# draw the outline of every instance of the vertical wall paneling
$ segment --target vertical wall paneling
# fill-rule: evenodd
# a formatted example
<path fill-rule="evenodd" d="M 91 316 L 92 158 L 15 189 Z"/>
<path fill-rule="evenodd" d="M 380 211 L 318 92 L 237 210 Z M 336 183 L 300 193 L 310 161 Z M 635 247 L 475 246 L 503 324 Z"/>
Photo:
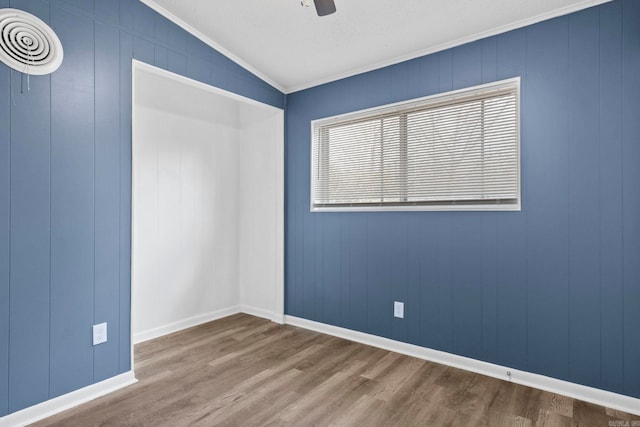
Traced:
<path fill-rule="evenodd" d="M 325 322 L 324 312 L 324 308 L 326 304 L 325 293 L 326 286 L 324 276 L 324 252 L 323 248 L 324 238 L 324 218 L 315 217 L 315 231 L 316 237 L 314 241 L 315 246 L 314 250 L 315 258 L 315 274 L 313 279 L 315 286 L 315 300 L 314 309 L 317 310 L 317 315 L 321 322 Z"/>
<path fill-rule="evenodd" d="M 394 65 L 391 69 L 391 77 L 390 96 L 393 101 L 401 101 L 407 99 L 409 95 L 410 85 L 411 82 L 409 78 L 409 66 L 415 63 L 410 61 Z M 413 73 L 411 77 L 415 79 L 415 73 Z"/>
<path fill-rule="evenodd" d="M 309 230 L 312 234 L 309 238 L 305 238 L 300 249 L 303 255 L 302 260 L 304 264 L 303 275 L 302 279 L 304 284 L 302 296 L 303 306 L 302 306 L 305 317 L 315 318 L 317 297 L 316 264 L 316 244 L 317 232 L 315 219 L 308 210 L 304 214 L 302 219 L 304 230 Z"/>
<path fill-rule="evenodd" d="M 452 86 L 457 89 L 478 85 L 482 83 L 483 47 L 481 42 L 474 42 L 453 49 L 452 66 L 451 73 L 452 77 Z"/>
<path fill-rule="evenodd" d="M 439 277 L 438 258 L 439 248 L 437 214 L 434 213 L 430 221 L 426 221 L 422 218 L 416 218 L 414 222 L 417 227 L 410 231 L 418 236 L 419 262 L 418 296 L 420 317 L 419 321 L 418 344 L 429 347 L 440 348 L 438 333 L 438 309 L 439 305 L 438 296 Z M 439 58 L 436 54 L 420 58 L 420 70 L 421 84 L 419 89 L 422 94 L 427 95 L 438 93 L 439 79 Z"/>
<path fill-rule="evenodd" d="M 210 73 L 209 64 L 206 60 L 199 57 L 189 56 L 187 59 L 186 72 L 185 74 L 186 76 L 199 81 L 210 82 Z"/>
<path fill-rule="evenodd" d="M 402 331 L 405 335 L 405 341 L 419 345 L 421 341 L 421 319 L 423 316 L 424 308 L 421 303 L 421 289 L 423 285 L 420 279 L 420 262 L 421 258 L 420 247 L 420 235 L 415 231 L 420 229 L 420 222 L 417 215 L 413 214 L 408 214 L 401 234 L 397 244 L 404 246 L 404 250 L 406 254 L 406 285 L 404 291 L 405 313 L 405 320 L 400 322 L 404 327 Z"/>
<path fill-rule="evenodd" d="M 521 173 L 523 197 L 523 212 L 515 213 L 497 213 L 499 224 L 496 237 L 498 270 L 497 279 L 498 363 L 508 366 L 527 368 L 527 319 L 526 236 L 527 182 L 525 176 L 527 168 L 527 127 L 524 121 L 521 125 Z M 496 38 L 497 79 L 511 78 L 526 75 L 526 57 L 527 47 L 525 30 L 516 30 Z M 528 96 L 527 86 L 522 84 L 521 116 L 526 117 L 527 111 L 526 101 Z"/>
<path fill-rule="evenodd" d="M 415 319 L 419 319 L 418 311 L 419 307 L 410 303 L 411 300 L 407 298 L 411 284 L 416 278 L 412 271 L 415 271 L 411 264 L 415 265 L 408 251 L 408 234 L 407 236 L 408 215 L 403 215 L 396 219 L 390 229 L 389 246 L 390 255 L 389 258 L 389 271 L 388 273 L 390 300 L 404 302 L 405 314 L 404 319 L 391 318 L 391 327 L 390 336 L 394 339 L 402 341 L 407 341 L 407 326 L 409 318 Z M 382 302 L 386 305 L 386 310 L 392 310 L 388 300 Z M 399 272 L 393 276 L 392 272 Z"/>
<path fill-rule="evenodd" d="M 366 326 L 368 309 L 367 284 L 368 279 L 367 272 L 367 256 L 368 246 L 367 225 L 366 218 L 359 218 L 361 220 L 351 217 L 350 226 L 350 252 L 349 256 L 350 264 L 349 270 L 350 276 L 349 317 L 351 328 L 361 331 L 367 331 Z"/>
<path fill-rule="evenodd" d="M 94 10 L 94 0 L 57 0 L 67 4 L 77 10 L 86 14 L 91 15 Z"/>
<path fill-rule="evenodd" d="M 497 236 L 498 220 L 496 215 L 488 214 L 483 214 L 482 220 L 481 255 L 481 297 L 482 305 L 481 310 L 482 318 L 481 322 L 482 328 L 481 336 L 482 356 L 482 360 L 497 360 L 498 354 L 497 342 L 498 324 L 497 275 L 498 268 L 497 249 Z"/>
<path fill-rule="evenodd" d="M 11 223 L 10 307 L 9 378 L 9 411 L 13 412 L 48 398 L 49 388 L 49 374 L 50 222 L 50 124 L 48 118 L 50 114 L 50 77 L 31 77 L 29 91 L 21 92 L 22 74 L 12 71 L 11 76 L 12 107 L 11 112 L 11 198 L 9 202 Z"/>
<path fill-rule="evenodd" d="M 523 214 L 513 216 L 508 214 L 501 218 L 496 237 L 497 256 L 499 267 L 497 273 L 497 312 L 498 332 L 497 341 L 498 363 L 507 366 L 521 367 L 521 369 L 527 369 L 527 321 L 526 300 L 526 269 L 525 222 Z"/>
<path fill-rule="evenodd" d="M 431 221 L 421 221 L 417 230 L 412 231 L 418 235 L 419 252 L 420 256 L 419 261 L 419 299 L 421 319 L 419 334 L 419 344 L 426 346 L 432 346 L 436 348 L 440 347 L 438 331 L 438 309 L 439 305 L 438 296 L 439 270 L 438 261 L 439 245 L 437 220 Z"/>
<path fill-rule="evenodd" d="M 65 59 L 61 67 L 51 78 L 51 299 L 51 364 L 50 397 L 54 397 L 93 383 L 93 352 L 90 338 L 94 304 L 94 186 L 94 87 L 93 22 L 84 16 L 62 9 L 53 9 L 52 21 L 65 48 Z"/>
<path fill-rule="evenodd" d="M 482 220 L 481 215 L 465 213 L 454 216 L 452 238 L 453 254 L 453 266 L 466 265 L 466 268 L 453 268 L 451 281 L 453 302 L 451 308 L 453 315 L 453 351 L 469 357 L 482 358 L 482 305 L 477 303 L 483 299 L 481 290 L 482 282 Z M 468 87 L 480 84 L 482 80 L 482 43 L 476 42 L 459 47 L 453 50 L 453 68 L 452 72 L 453 88 L 459 88 Z"/>
<path fill-rule="evenodd" d="M 427 55 L 429 56 L 422 57 L 418 59 L 420 67 L 419 68 L 420 85 L 416 88 L 420 94 L 426 96 L 438 93 L 439 80 L 438 75 L 439 72 L 438 67 L 439 64 L 437 55 Z"/>
<path fill-rule="evenodd" d="M 437 311 L 438 317 L 436 331 L 437 340 L 439 349 L 446 351 L 453 351 L 453 320 L 454 316 L 453 307 L 453 264 L 452 217 L 438 213 L 437 218 L 437 239 L 438 243 L 437 264 Z"/>
<path fill-rule="evenodd" d="M 481 59 L 481 83 L 489 83 L 497 80 L 497 37 L 490 37 L 480 41 L 482 51 L 480 61 Z"/>
<path fill-rule="evenodd" d="M 323 321 L 329 322 L 340 317 L 341 283 L 341 272 L 342 262 L 340 248 L 340 233 L 323 233 L 322 238 L 323 278 L 324 282 L 322 298 L 323 300 Z M 334 230 L 340 230 L 340 217 L 337 215 L 331 215 L 324 218 L 327 229 Z"/>
<path fill-rule="evenodd" d="M 3 66 L 0 70 L 0 243 L 0 282 L 0 329 L 0 348 L 9 348 L 10 290 L 10 178 L 11 173 L 10 166 L 10 92 L 11 84 L 9 68 Z M 0 354 L 0 417 L 8 413 L 9 401 L 9 354 L 6 350 Z M 0 8 L 9 7 L 9 0 L 0 0 Z"/>
<path fill-rule="evenodd" d="M 599 34 L 600 68 L 600 124 L 598 145 L 600 165 L 599 172 L 599 205 L 600 263 L 601 364 L 600 368 L 602 387 L 609 390 L 623 390 L 624 359 L 623 340 L 623 236 L 622 213 L 623 200 L 622 151 L 622 69 L 622 2 L 611 2 L 600 8 L 600 22 L 601 30 Z"/>
<path fill-rule="evenodd" d="M 454 267 L 452 272 L 453 302 L 452 310 L 453 314 L 453 351 L 458 354 L 478 359 L 482 357 L 482 304 L 478 304 L 482 299 L 482 219 L 480 215 L 468 215 L 464 213 L 454 222 L 452 238 L 452 244 L 455 249 L 453 253 L 453 266 L 466 265 L 465 269 Z"/>
<path fill-rule="evenodd" d="M 31 77 L 28 82 L 22 73 L 11 71 L 10 149 L 11 153 L 11 198 L 9 202 L 11 223 L 10 234 L 10 338 L 8 351 L 9 355 L 9 413 L 49 398 L 49 370 L 50 224 L 50 121 L 50 76 Z M 15 1 L 10 5 L 34 14 L 49 24 L 49 4 L 39 2 Z"/>
<path fill-rule="evenodd" d="M 453 267 L 452 260 L 453 251 L 452 242 L 452 216 L 437 214 L 438 228 L 438 253 L 437 257 L 438 267 L 438 296 L 437 303 L 438 321 L 436 329 L 439 350 L 453 351 L 453 294 L 452 271 Z M 449 50 L 436 54 L 438 61 L 438 93 L 453 90 L 453 52 Z"/>
<path fill-rule="evenodd" d="M 285 258 L 290 261 L 285 263 L 285 283 L 292 283 L 296 280 L 295 273 L 295 267 L 299 265 L 296 258 L 296 239 L 299 234 L 294 233 L 295 227 L 291 228 L 285 226 Z M 290 179 L 294 174 L 289 168 L 285 168 L 285 224 L 295 223 L 297 217 L 295 213 L 295 208 L 301 205 L 295 202 L 296 198 L 296 180 Z M 285 302 L 285 312 L 290 314 L 297 305 L 295 302 L 294 293 L 300 287 L 296 286 L 285 286 L 284 294 Z M 285 143 L 285 159 L 295 158 L 295 151 L 296 145 Z M 290 136 L 289 117 L 285 113 L 285 133 Z M 287 98 L 287 107 L 289 102 Z"/>
<path fill-rule="evenodd" d="M 556 378 L 568 378 L 569 323 L 568 254 L 568 228 L 569 224 L 568 199 L 568 167 L 569 109 L 568 18 L 558 18 L 527 29 L 527 78 L 525 87 L 526 95 L 526 121 L 539 124 L 526 129 L 527 141 L 524 149 L 528 171 L 522 178 L 527 180 L 527 296 L 529 368 L 536 373 L 547 372 Z M 547 351 L 550 345 L 555 351 Z"/>
<path fill-rule="evenodd" d="M 136 0 L 119 0 L 121 4 L 120 15 L 120 23 L 123 29 L 132 34 L 138 35 L 147 39 L 151 39 L 154 37 L 155 29 L 155 22 L 154 18 L 156 14 L 142 3 Z"/>
<path fill-rule="evenodd" d="M 599 50 L 592 47 L 599 45 L 599 9 L 589 9 L 569 16 L 569 74 L 572 78 L 570 82 L 570 125 L 568 171 L 569 175 L 569 316 L 570 380 L 582 384 L 600 384 L 600 354 L 589 354 L 595 348 L 600 348 L 600 268 L 599 261 L 600 253 L 599 212 L 600 200 L 597 190 L 599 186 L 599 122 L 600 104 L 591 100 L 600 98 Z"/>
<path fill-rule="evenodd" d="M 229 82 L 228 73 L 223 67 L 215 65 L 211 65 L 209 73 L 209 81 L 211 85 L 218 87 L 229 87 Z"/>
<path fill-rule="evenodd" d="M 168 48 L 161 46 L 155 46 L 154 55 L 154 60 L 153 65 L 160 68 L 164 69 L 168 69 Z"/>
<path fill-rule="evenodd" d="M 32 13 L 51 25 L 61 39 L 66 54 L 62 65 L 53 75 L 28 77 L 0 63 L 0 248 L 0 416 L 10 413 L 126 371 L 130 369 L 130 318 L 131 104 L 131 61 L 133 57 L 184 74 L 188 72 L 206 83 L 210 80 L 209 69 L 224 69 L 226 75 L 220 82 L 223 89 L 230 90 L 241 85 L 245 96 L 279 107 L 284 106 L 284 95 L 190 35 L 137 0 L 96 1 L 92 0 L 0 0 L 0 7 L 12 7 Z M 91 346 L 91 325 L 104 321 L 108 323 L 108 342 L 95 347 Z M 187 70 L 187 64 L 197 64 L 196 68 Z"/>
<path fill-rule="evenodd" d="M 120 1 L 105 2 L 103 1 L 94 1 L 94 14 L 96 22 L 98 22 L 104 25 L 108 25 L 117 28 L 120 22 Z"/>
<path fill-rule="evenodd" d="M 482 282 L 481 295 L 482 305 L 481 309 L 482 317 L 482 360 L 497 360 L 497 272 L 498 268 L 497 251 L 497 233 L 498 215 L 491 213 L 483 213 L 482 218 L 482 234 L 481 238 L 482 250 Z M 497 47 L 496 36 L 481 40 L 482 49 L 481 64 L 481 83 L 488 83 L 497 80 Z"/>
<path fill-rule="evenodd" d="M 640 298 L 640 199 L 636 183 L 640 181 L 639 112 L 640 4 L 633 0 L 615 0 L 605 4 L 399 64 L 287 95 L 287 207 L 288 216 L 287 284 L 287 313 L 563 379 L 640 397 L 640 342 L 637 338 Z M 521 168 L 522 210 L 518 212 L 425 212 L 309 213 L 309 124 L 314 119 L 512 77 L 521 77 Z M 335 285 L 333 271 L 340 270 L 340 310 L 326 310 L 327 297 Z M 406 297 L 405 320 L 392 318 L 392 301 Z M 340 240 L 340 257 L 328 256 Z M 323 301 L 309 300 L 321 288 Z M 323 275 L 312 271 L 321 258 Z"/>
<path fill-rule="evenodd" d="M 401 280 L 402 275 L 392 276 L 390 251 L 392 239 L 392 228 L 384 225 L 388 223 L 387 212 L 380 215 L 368 214 L 366 219 L 367 233 L 366 272 L 366 290 L 367 322 L 366 331 L 379 333 L 384 336 L 390 336 L 392 316 L 389 315 L 393 308 L 390 288 L 397 285 L 391 281 Z"/>
<path fill-rule="evenodd" d="M 10 166 L 10 99 L 10 72 L 8 67 L 0 67 L 0 74 L 0 348 L 9 349 L 10 292 L 9 294 L 10 280 L 10 177 L 11 173 Z M 8 383 L 9 355 L 7 351 L 1 351 L 0 356 L 0 417 L 8 413 L 9 388 Z M 7 6 L 0 2 L 0 7 Z"/>
<path fill-rule="evenodd" d="M 133 37 L 133 58 L 139 61 L 149 64 L 153 64 L 155 60 L 155 48 L 154 44 L 146 39 L 139 37 Z"/>
<path fill-rule="evenodd" d="M 305 184 L 309 181 L 303 177 L 302 179 L 294 179 L 295 184 L 293 193 L 289 195 L 289 200 L 296 202 L 289 217 L 289 224 L 293 224 L 295 228 L 291 233 L 294 237 L 294 246 L 288 249 L 295 252 L 296 262 L 292 277 L 286 283 L 294 283 L 298 286 L 285 286 L 290 297 L 292 313 L 298 313 L 298 315 L 303 315 L 304 306 L 303 301 L 306 286 L 304 286 L 304 278 L 303 274 L 305 265 L 303 261 L 305 256 L 304 249 L 305 234 L 298 231 L 302 229 L 304 216 L 308 214 L 309 206 L 309 197 L 304 198 L 305 190 Z M 305 133 L 310 132 L 308 127 L 303 127 L 294 130 L 293 132 L 288 134 L 290 139 L 298 141 L 306 139 Z M 299 151 L 305 149 L 304 144 L 293 144 L 289 146 L 297 151 L 290 156 L 291 159 L 296 158 L 307 158 L 304 153 L 300 156 Z M 302 175 L 304 168 L 301 162 L 294 162 L 297 169 L 294 174 L 297 178 Z"/>
<path fill-rule="evenodd" d="M 623 135 L 623 213 L 624 251 L 623 255 L 624 329 L 624 392 L 636 396 L 640 396 L 640 341 L 637 327 L 640 323 L 640 258 L 640 193 L 636 185 L 640 180 L 640 120 L 640 78 L 640 30 L 638 24 L 640 20 L 640 3 L 636 1 L 625 1 L 623 5 L 623 105 L 623 120 L 622 125 Z"/>
<path fill-rule="evenodd" d="M 189 37 L 187 41 L 187 47 L 186 51 L 188 55 L 186 71 L 186 76 L 199 81 L 209 82 L 210 74 L 209 63 L 208 59 L 210 55 L 208 46 L 198 39 L 194 37 Z"/>
<path fill-rule="evenodd" d="M 163 17 L 156 15 L 155 25 L 156 24 L 155 28 L 157 32 L 159 28 L 158 24 L 160 24 L 160 30 L 164 33 L 161 39 L 171 50 L 186 53 L 186 41 L 189 35 L 178 27 Z M 220 55 L 220 59 L 225 58 Z"/>
<path fill-rule="evenodd" d="M 95 283 L 94 324 L 108 322 L 108 335 L 120 329 L 119 305 L 120 297 L 119 249 L 120 203 L 119 179 L 120 173 L 119 126 L 120 122 L 119 109 L 119 92 L 115 89 L 120 87 L 119 59 L 120 43 L 117 29 L 96 22 L 95 27 L 95 148 L 94 152 L 95 174 L 95 247 Z M 116 338 L 119 333 L 105 343 L 94 348 L 94 381 L 99 381 L 115 375 L 119 372 L 119 343 Z"/>
<path fill-rule="evenodd" d="M 350 287 L 351 283 L 350 278 L 350 267 L 351 263 L 350 256 L 350 224 L 349 217 L 345 215 L 341 215 L 339 228 L 340 244 L 340 291 L 339 296 L 340 300 L 339 309 L 340 309 L 339 316 L 330 320 L 330 322 L 350 326 L 350 304 L 344 302 L 350 301 Z"/>
<path fill-rule="evenodd" d="M 372 72 L 370 77 L 367 81 L 368 90 L 365 99 L 368 105 L 384 105 L 393 102 L 392 93 L 392 78 L 393 74 L 392 72 L 393 68 L 398 66 L 394 66 L 376 70 Z"/>
<path fill-rule="evenodd" d="M 315 305 L 316 291 L 316 277 L 315 273 L 316 265 L 316 256 L 315 252 L 316 248 L 315 240 L 316 234 L 316 227 L 313 215 L 309 212 L 310 200 L 308 193 L 310 186 L 310 174 L 305 174 L 298 179 L 299 183 L 296 193 L 300 207 L 298 212 L 300 224 L 304 229 L 311 232 L 311 236 L 303 236 L 297 243 L 297 249 L 300 255 L 299 259 L 302 264 L 302 268 L 299 272 L 298 280 L 304 284 L 298 295 L 301 302 L 300 310 L 306 316 L 313 316 L 316 311 Z M 301 144 L 298 148 L 298 153 L 306 159 L 310 159 L 310 146 Z M 301 140 L 308 137 L 310 128 L 306 125 L 297 136 Z M 303 165 L 300 166 L 302 172 Z"/>
<path fill-rule="evenodd" d="M 169 48 L 176 48 L 169 45 L 174 41 L 170 39 L 169 34 L 172 24 L 168 19 L 161 15 L 155 15 L 154 22 L 154 36 L 156 43 Z M 178 34 L 177 38 L 184 37 L 182 34 Z M 185 47 L 183 45 L 183 50 Z"/>
<path fill-rule="evenodd" d="M 120 161 L 119 172 L 119 203 L 120 207 L 119 228 L 119 250 L 120 254 L 119 265 L 119 281 L 120 287 L 119 292 L 120 300 L 118 337 L 119 341 L 119 371 L 124 372 L 131 368 L 130 351 L 131 334 L 130 317 L 131 295 L 130 287 L 131 247 L 131 139 L 132 107 L 131 103 L 132 95 L 132 77 L 133 37 L 125 32 L 120 34 L 120 52 L 119 65 L 120 69 L 119 90 L 120 94 L 119 107 L 120 121 L 119 150 Z M 121 17 L 129 14 L 129 10 L 121 9 Z"/>

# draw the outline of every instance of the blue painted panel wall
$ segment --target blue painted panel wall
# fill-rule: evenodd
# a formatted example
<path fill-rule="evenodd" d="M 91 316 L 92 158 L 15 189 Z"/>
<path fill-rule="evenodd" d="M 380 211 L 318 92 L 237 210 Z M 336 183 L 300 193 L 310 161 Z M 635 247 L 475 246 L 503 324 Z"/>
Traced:
<path fill-rule="evenodd" d="M 61 68 L 51 76 L 30 76 L 27 90 L 27 78 L 0 63 L 0 417 L 126 371 L 130 368 L 130 259 L 131 158 L 131 62 L 134 58 L 278 107 L 284 107 L 284 95 L 136 0 L 0 0 L 0 7 L 12 7 L 32 12 L 57 30 L 66 54 Z M 91 344 L 91 324 L 107 321 L 110 341 L 94 348 Z"/>
<path fill-rule="evenodd" d="M 9 320 L 10 316 L 9 295 L 10 261 L 9 257 L 10 247 L 10 209 L 9 205 L 10 197 L 10 115 L 0 114 L 0 349 L 9 349 Z M 0 414 L 6 413 L 8 409 L 8 351 L 0 351 Z M 10 87 L 9 72 L 6 67 L 0 67 L 0 112 L 8 112 L 10 104 Z M 1 0 L 0 7 L 8 6 L 8 0 Z"/>
<path fill-rule="evenodd" d="M 640 1 L 617 0 L 600 6 L 420 58 L 288 95 L 286 130 L 286 313 L 629 395 L 640 398 L 640 262 L 640 78 Z M 521 120 L 523 207 L 521 212 L 309 213 L 310 120 L 516 76 L 522 77 Z M 405 301 L 405 320 L 392 318 L 393 300 Z"/>

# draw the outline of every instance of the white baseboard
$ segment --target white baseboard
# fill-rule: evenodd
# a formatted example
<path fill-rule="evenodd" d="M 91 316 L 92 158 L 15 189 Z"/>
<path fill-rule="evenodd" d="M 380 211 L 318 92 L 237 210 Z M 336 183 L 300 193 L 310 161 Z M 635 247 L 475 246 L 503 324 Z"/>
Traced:
<path fill-rule="evenodd" d="M 629 413 L 640 415 L 640 399 L 545 376 L 494 364 L 466 357 L 389 339 L 365 333 L 287 315 L 284 320 L 288 324 L 395 352 L 457 368 L 539 389 Z M 506 372 L 511 374 L 510 380 Z"/>
<path fill-rule="evenodd" d="M 282 314 L 273 314 L 273 316 L 271 318 L 272 321 L 279 324 L 285 324 L 285 318 L 286 316 Z"/>
<path fill-rule="evenodd" d="M 92 400 L 137 382 L 133 371 L 127 372 L 55 398 L 27 408 L 0 418 L 0 427 L 21 427 L 38 421 L 81 404 Z"/>
<path fill-rule="evenodd" d="M 277 323 L 284 324 L 284 315 L 279 315 L 269 310 L 264 309 L 242 304 L 239 307 L 239 312 L 267 319 Z"/>
<path fill-rule="evenodd" d="M 163 336 L 172 333 L 195 326 L 222 318 L 241 312 L 239 305 L 226 308 L 208 313 L 198 315 L 162 326 L 133 334 L 133 343 L 136 344 Z"/>
<path fill-rule="evenodd" d="M 133 335 L 133 343 L 136 344 L 160 337 L 165 335 L 183 330 L 195 326 L 235 314 L 240 313 L 244 313 L 258 317 L 264 318 L 280 324 L 284 324 L 284 315 L 275 313 L 269 310 L 246 305 L 239 305 L 195 316 L 166 325 L 137 333 Z"/>

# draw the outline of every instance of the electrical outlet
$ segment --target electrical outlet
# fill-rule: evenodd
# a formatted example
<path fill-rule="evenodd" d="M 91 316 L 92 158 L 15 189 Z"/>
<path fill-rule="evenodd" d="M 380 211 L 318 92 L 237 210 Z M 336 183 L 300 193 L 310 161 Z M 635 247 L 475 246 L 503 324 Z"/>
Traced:
<path fill-rule="evenodd" d="M 93 325 L 93 344 L 94 346 L 102 343 L 107 342 L 107 322 L 99 324 Z"/>
<path fill-rule="evenodd" d="M 404 303 L 402 302 L 394 301 L 394 317 L 400 318 L 404 318 Z"/>

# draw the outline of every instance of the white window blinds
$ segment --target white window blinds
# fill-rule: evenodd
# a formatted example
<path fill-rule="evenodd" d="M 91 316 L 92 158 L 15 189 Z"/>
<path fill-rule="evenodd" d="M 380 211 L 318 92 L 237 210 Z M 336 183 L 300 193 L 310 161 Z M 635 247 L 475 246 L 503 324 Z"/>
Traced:
<path fill-rule="evenodd" d="M 312 121 L 312 210 L 430 210 L 518 210 L 520 205 L 519 140 L 519 78 L 332 118 Z"/>

